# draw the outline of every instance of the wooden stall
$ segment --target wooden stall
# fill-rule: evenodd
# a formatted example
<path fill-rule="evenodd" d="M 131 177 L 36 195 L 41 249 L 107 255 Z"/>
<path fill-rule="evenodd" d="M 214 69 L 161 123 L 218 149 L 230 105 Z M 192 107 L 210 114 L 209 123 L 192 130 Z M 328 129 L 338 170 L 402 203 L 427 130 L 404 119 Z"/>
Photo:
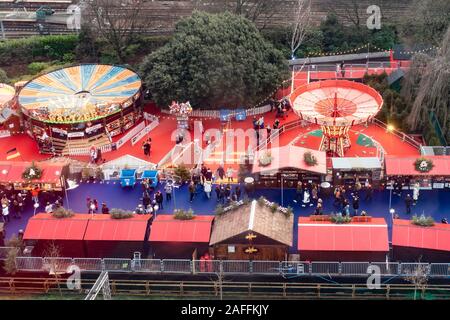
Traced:
<path fill-rule="evenodd" d="M 115 219 L 108 215 L 102 214 L 93 215 L 88 223 L 84 237 L 87 257 L 104 258 L 132 258 L 135 251 L 143 253 L 144 249 L 144 244 L 149 225 L 150 215 L 135 215 L 131 218 L 119 219 Z"/>
<path fill-rule="evenodd" d="M 316 217 L 299 217 L 298 222 L 298 249 L 301 261 L 362 261 L 367 262 L 371 261 L 382 262 L 386 260 L 386 256 L 389 252 L 388 231 L 388 226 L 383 218 L 369 218 L 362 220 L 363 217 L 354 217 L 354 221 L 343 224 L 339 224 L 333 223 L 329 220 L 317 221 Z"/>
<path fill-rule="evenodd" d="M 288 249 L 293 244 L 293 216 L 284 214 L 278 211 L 273 212 L 269 206 L 261 205 L 255 200 L 250 203 L 246 204 L 217 216 L 214 221 L 211 234 L 210 245 L 214 254 L 214 259 L 233 260 L 270 260 L 281 261 L 287 259 Z"/>
<path fill-rule="evenodd" d="M 153 257 L 162 259 L 166 258 L 183 259 L 196 259 L 201 255 L 208 251 L 212 222 L 215 216 L 196 216 L 190 220 L 179 220 L 174 218 L 174 215 L 158 215 L 154 220 L 152 224 L 149 239 L 150 248 Z"/>
<path fill-rule="evenodd" d="M 437 223 L 433 226 L 429 226 L 425 227 L 412 224 L 411 220 L 394 219 L 392 231 L 392 242 L 394 259 L 399 261 L 424 262 L 447 263 L 450 261 L 450 225 L 447 224 Z"/>
<path fill-rule="evenodd" d="M 405 188 L 412 187 L 415 183 L 419 183 L 421 189 L 450 189 L 450 156 L 426 156 L 408 157 L 386 156 L 385 161 L 387 179 L 394 178 L 402 178 Z M 417 161 L 419 165 L 415 165 Z"/>
<path fill-rule="evenodd" d="M 30 190 L 36 186 L 38 186 L 43 191 L 63 191 L 65 186 L 65 179 L 69 173 L 69 168 L 67 164 L 63 163 L 35 163 L 34 165 L 42 171 L 42 173 L 40 177 L 36 179 L 27 179 L 23 177 L 24 172 L 31 167 L 33 163 L 20 161 L 19 162 L 1 161 L 0 164 L 0 185 L 6 185 L 13 186 L 15 190 Z"/>
<path fill-rule="evenodd" d="M 255 176 L 255 186 L 262 188 L 279 188 L 282 186 L 286 188 L 296 188 L 299 182 L 306 184 L 320 184 L 327 173 L 326 164 L 326 156 L 325 152 L 290 145 L 287 146 L 265 150 L 256 153 L 254 159 L 252 172 Z M 305 153 L 309 153 L 317 160 L 317 164 L 313 165 L 309 165 L 304 159 Z M 262 159 L 268 156 L 272 157 L 270 163 L 264 164 Z"/>
<path fill-rule="evenodd" d="M 358 182 L 364 185 L 366 181 L 374 187 L 376 188 L 381 184 L 382 176 L 382 164 L 379 158 L 375 157 L 363 157 L 365 158 L 357 157 L 348 157 L 344 158 L 332 158 L 333 178 L 333 185 L 344 185 L 352 187 Z"/>
<path fill-rule="evenodd" d="M 91 215 L 85 214 L 78 214 L 69 218 L 54 218 L 51 214 L 41 213 L 30 218 L 26 227 L 23 238 L 27 246 L 34 246 L 32 253 L 35 256 L 45 256 L 52 243 L 57 247 L 61 257 L 85 257 L 86 255 L 83 240 L 88 223 Z"/>

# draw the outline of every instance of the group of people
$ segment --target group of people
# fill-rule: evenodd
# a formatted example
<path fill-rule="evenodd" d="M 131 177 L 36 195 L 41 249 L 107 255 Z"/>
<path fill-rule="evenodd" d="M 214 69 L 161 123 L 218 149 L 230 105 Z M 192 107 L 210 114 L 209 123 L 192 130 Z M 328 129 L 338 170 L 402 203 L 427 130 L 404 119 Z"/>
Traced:
<path fill-rule="evenodd" d="M 273 129 L 269 124 L 265 125 L 264 118 L 262 115 L 258 120 L 254 115 L 252 122 L 254 131 L 256 135 L 257 145 L 259 145 L 261 141 L 260 142 L 261 135 L 261 133 L 264 138 L 264 130 L 266 131 L 266 135 L 267 143 L 271 142 L 270 141 L 270 137 L 272 133 L 272 130 L 278 130 L 280 127 L 280 120 L 276 119 L 273 124 Z"/>
<path fill-rule="evenodd" d="M 270 99 L 269 102 L 271 109 L 270 111 L 276 110 L 276 117 L 282 117 L 284 118 L 287 113 L 291 109 L 291 105 L 288 99 L 286 98 L 282 98 L 284 99 L 278 100 L 278 101 L 274 99 Z"/>
<path fill-rule="evenodd" d="M 96 164 L 102 161 L 102 160 L 104 161 L 103 157 L 102 159 L 102 154 L 101 149 L 95 146 L 92 146 L 90 150 L 90 161 L 92 164 Z"/>
<path fill-rule="evenodd" d="M 411 215 L 412 207 L 416 205 L 419 199 L 420 191 L 420 185 L 418 182 L 414 183 L 411 188 L 410 179 L 404 179 L 401 177 L 393 177 L 390 183 L 392 190 L 392 194 L 402 198 L 403 189 L 405 185 L 408 189 L 408 192 L 405 197 L 404 202 L 405 200 L 406 213 Z M 412 188 L 412 196 L 410 191 Z"/>

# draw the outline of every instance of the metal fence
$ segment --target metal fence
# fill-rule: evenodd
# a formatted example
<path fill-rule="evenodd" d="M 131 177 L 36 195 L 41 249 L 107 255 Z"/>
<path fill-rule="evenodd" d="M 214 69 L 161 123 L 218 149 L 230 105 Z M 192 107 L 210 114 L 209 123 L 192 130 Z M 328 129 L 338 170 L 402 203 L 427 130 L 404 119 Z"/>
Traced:
<path fill-rule="evenodd" d="M 422 273 L 430 277 L 450 277 L 450 263 L 408 263 L 386 262 L 314 262 L 292 261 L 258 261 L 236 260 L 199 260 L 177 259 L 148 259 L 94 258 L 52 258 L 30 257 L 16 257 L 16 266 L 19 271 L 34 272 L 65 271 L 71 265 L 78 266 L 82 272 L 99 272 L 103 271 L 125 273 L 137 272 L 142 273 L 173 274 L 202 274 L 247 275 L 278 275 L 282 276 L 289 275 L 312 275 L 353 276 L 366 277 L 373 272 L 369 267 L 376 266 L 380 273 L 385 276 L 405 276 Z"/>

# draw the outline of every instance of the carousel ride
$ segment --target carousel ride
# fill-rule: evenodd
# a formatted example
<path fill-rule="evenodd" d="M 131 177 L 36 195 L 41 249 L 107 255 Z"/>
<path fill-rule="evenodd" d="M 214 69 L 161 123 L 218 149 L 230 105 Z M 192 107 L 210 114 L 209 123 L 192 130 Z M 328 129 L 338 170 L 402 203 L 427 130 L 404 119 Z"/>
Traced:
<path fill-rule="evenodd" d="M 360 124 L 369 122 L 380 110 L 383 104 L 383 100 L 380 94 L 372 88 L 363 84 L 346 80 L 324 80 L 326 81 L 315 82 L 299 87 L 291 93 L 290 100 L 293 109 L 301 119 L 316 124 L 320 126 L 323 134 L 319 150 L 327 152 L 328 155 L 343 157 L 346 151 L 351 145 L 349 135 L 350 127 Z"/>
<path fill-rule="evenodd" d="M 56 128 L 58 132 L 65 134 L 86 129 L 92 126 L 105 127 L 111 131 L 118 129 L 114 133 L 118 134 L 132 126 L 136 119 L 133 113 L 129 118 L 124 119 L 136 105 L 141 94 L 142 82 L 138 75 L 125 67 L 99 64 L 82 64 L 53 71 L 35 78 L 26 83 L 18 94 L 18 103 L 24 115 L 30 131 L 34 134 Z M 111 120 L 119 120 L 116 125 L 110 126 Z M 39 130 L 34 130 L 36 126 Z"/>

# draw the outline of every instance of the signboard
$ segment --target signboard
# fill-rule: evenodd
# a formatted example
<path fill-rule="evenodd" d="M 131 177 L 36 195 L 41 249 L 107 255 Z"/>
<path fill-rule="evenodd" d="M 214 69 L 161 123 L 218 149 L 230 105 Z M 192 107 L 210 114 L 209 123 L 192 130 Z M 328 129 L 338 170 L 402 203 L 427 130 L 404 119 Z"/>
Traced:
<path fill-rule="evenodd" d="M 96 124 L 96 125 L 86 128 L 85 131 L 87 134 L 91 133 L 100 129 L 103 127 L 102 124 Z"/>
<path fill-rule="evenodd" d="M 71 132 L 66 135 L 70 138 L 77 137 L 84 137 L 84 132 Z"/>
<path fill-rule="evenodd" d="M 152 130 L 154 129 L 154 127 L 158 124 L 152 123 L 147 126 L 141 131 L 137 134 L 131 139 L 131 143 L 133 146 L 146 135 Z"/>
<path fill-rule="evenodd" d="M 67 131 L 59 128 L 54 128 L 53 126 L 52 131 L 53 132 L 63 135 L 67 135 L 68 133 Z"/>

